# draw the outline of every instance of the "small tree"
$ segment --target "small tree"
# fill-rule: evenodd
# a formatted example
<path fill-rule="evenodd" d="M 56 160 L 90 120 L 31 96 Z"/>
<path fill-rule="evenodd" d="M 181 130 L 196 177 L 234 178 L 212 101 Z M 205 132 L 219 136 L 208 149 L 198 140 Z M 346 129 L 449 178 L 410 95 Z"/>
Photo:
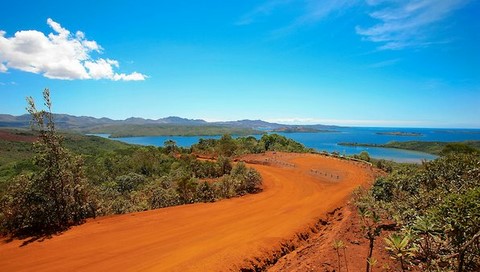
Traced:
<path fill-rule="evenodd" d="M 178 148 L 176 142 L 174 140 L 168 139 L 170 140 L 166 140 L 164 143 L 165 152 L 168 154 L 170 154 L 174 153 L 178 151 Z"/>
<path fill-rule="evenodd" d="M 225 133 L 218 141 L 219 147 L 219 151 L 218 149 L 219 154 L 228 157 L 230 157 L 235 154 L 234 153 L 236 149 L 236 144 L 234 140 L 230 135 L 226 134 Z"/>
<path fill-rule="evenodd" d="M 177 191 L 180 198 L 180 202 L 183 204 L 189 204 L 194 202 L 195 200 L 195 196 L 197 185 L 197 181 L 195 178 L 187 177 L 189 176 L 184 176 L 177 180 Z"/>
<path fill-rule="evenodd" d="M 7 191 L 0 204 L 3 216 L 2 227 L 9 233 L 13 235 L 31 235 L 48 234 L 62 230 L 73 224 L 79 223 L 89 216 L 94 214 L 89 198 L 86 180 L 84 176 L 83 163 L 81 157 L 73 155 L 62 146 L 63 138 L 56 131 L 51 108 L 50 92 L 46 88 L 43 93 L 44 103 L 48 110 L 37 111 L 33 98 L 27 97 L 28 105 L 27 109 L 32 117 L 32 128 L 38 131 L 39 139 L 34 145 L 35 153 L 34 162 L 40 170 L 28 176 L 21 176 L 16 179 Z"/>
<path fill-rule="evenodd" d="M 358 155 L 358 159 L 364 160 L 365 161 L 370 162 L 371 159 L 368 152 L 367 151 L 363 151 Z"/>
<path fill-rule="evenodd" d="M 225 175 L 230 174 L 230 173 L 232 169 L 232 164 L 230 159 L 226 157 L 222 156 L 219 156 L 216 162 L 219 168 L 219 171 L 218 176 L 222 176 Z"/>
<path fill-rule="evenodd" d="M 244 176 L 245 189 L 247 193 L 256 193 L 260 191 L 261 191 L 262 179 L 261 175 L 256 170 L 252 168 L 248 168 Z"/>

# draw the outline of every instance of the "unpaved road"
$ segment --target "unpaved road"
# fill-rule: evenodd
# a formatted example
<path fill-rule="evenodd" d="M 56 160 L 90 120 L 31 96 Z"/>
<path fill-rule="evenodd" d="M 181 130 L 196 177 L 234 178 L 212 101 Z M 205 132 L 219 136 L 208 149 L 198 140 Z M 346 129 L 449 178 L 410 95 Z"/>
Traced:
<path fill-rule="evenodd" d="M 21 246 L 22 241 L 0 242 L 0 267 L 2 271 L 219 271 L 238 270 L 243 267 L 251 267 L 252 263 L 261 264 L 281 248 L 281 243 L 294 238 L 297 233 L 305 231 L 327 212 L 343 204 L 347 199 L 354 188 L 371 180 L 373 175 L 368 168 L 354 163 L 317 155 L 297 154 L 271 153 L 267 155 L 250 156 L 246 159 L 271 164 L 267 165 L 260 164 L 250 165 L 260 172 L 264 181 L 264 191 L 258 194 L 206 204 L 196 204 L 166 208 L 152 211 L 94 219 L 50 239 Z"/>

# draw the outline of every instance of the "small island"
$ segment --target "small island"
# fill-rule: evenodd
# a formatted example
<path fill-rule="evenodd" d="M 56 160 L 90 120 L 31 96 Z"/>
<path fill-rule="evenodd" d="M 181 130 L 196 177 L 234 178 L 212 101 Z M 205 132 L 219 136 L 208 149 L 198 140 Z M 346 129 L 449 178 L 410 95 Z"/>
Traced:
<path fill-rule="evenodd" d="M 440 155 L 450 149 L 463 150 L 461 151 L 467 153 L 476 152 L 480 152 L 480 141 L 474 141 L 452 142 L 443 142 L 435 141 L 431 142 L 419 141 L 411 141 L 403 142 L 394 141 L 384 144 L 363 143 L 349 142 L 341 142 L 337 144 L 341 146 L 366 147 L 391 148 L 409 150 L 423 152 L 435 155 Z"/>
<path fill-rule="evenodd" d="M 423 134 L 422 133 L 414 132 L 405 132 L 397 131 L 394 131 L 390 132 L 379 132 L 375 133 L 378 135 L 382 135 L 399 136 L 411 136 L 409 137 L 423 136 Z"/>

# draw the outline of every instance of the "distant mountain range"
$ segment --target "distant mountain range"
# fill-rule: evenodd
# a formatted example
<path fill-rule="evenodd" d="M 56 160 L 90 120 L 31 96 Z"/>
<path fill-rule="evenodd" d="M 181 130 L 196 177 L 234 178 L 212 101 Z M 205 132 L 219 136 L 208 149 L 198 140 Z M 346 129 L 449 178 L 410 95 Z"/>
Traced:
<path fill-rule="evenodd" d="M 124 126 L 144 126 L 148 127 L 181 126 L 195 127 L 199 126 L 212 127 L 221 127 L 253 130 L 257 131 L 272 132 L 325 132 L 334 131 L 338 126 L 316 125 L 291 125 L 272 123 L 260 120 L 246 120 L 215 122 L 210 122 L 200 119 L 189 119 L 172 116 L 155 120 L 133 117 L 123 120 L 115 120 L 107 118 L 97 118 L 85 116 L 76 116 L 64 114 L 54 114 L 54 118 L 57 128 L 64 130 L 72 130 L 87 133 L 93 131 L 97 131 L 101 128 Z M 25 128 L 30 126 L 31 117 L 27 114 L 19 116 L 15 116 L 6 114 L 0 114 L 0 127 L 17 128 Z"/>

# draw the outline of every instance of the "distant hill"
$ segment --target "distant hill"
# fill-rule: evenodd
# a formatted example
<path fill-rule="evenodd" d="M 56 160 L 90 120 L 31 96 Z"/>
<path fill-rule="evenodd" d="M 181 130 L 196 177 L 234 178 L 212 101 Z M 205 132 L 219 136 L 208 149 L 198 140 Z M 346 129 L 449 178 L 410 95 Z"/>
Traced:
<path fill-rule="evenodd" d="M 219 122 L 215 122 L 213 123 L 219 125 L 223 126 L 240 127 L 245 128 L 249 128 L 268 131 L 283 127 L 285 126 L 285 125 L 274 123 L 270 123 L 265 121 L 259 120 L 250 120 L 244 119 L 246 120 L 231 121 Z"/>
<path fill-rule="evenodd" d="M 77 130 L 86 129 L 99 126 L 112 125 L 160 125 L 164 124 L 183 125 L 208 125 L 206 121 L 198 119 L 188 119 L 177 117 L 168 117 L 155 120 L 133 117 L 123 120 L 115 120 L 107 118 L 98 118 L 86 116 L 76 116 L 64 114 L 54 114 L 54 119 L 57 126 L 63 129 L 72 129 Z M 6 114 L 0 114 L 0 127 L 10 127 L 15 128 L 28 127 L 30 124 L 31 116 L 27 114 L 19 116 L 15 116 Z"/>
<path fill-rule="evenodd" d="M 133 117 L 123 120 L 115 120 L 107 118 L 98 118 L 86 116 L 76 116 L 65 114 L 54 114 L 54 118 L 57 128 L 64 130 L 71 130 L 84 133 L 106 133 L 124 136 L 169 135 L 192 135 L 192 133 L 199 133 L 199 135 L 211 135 L 211 133 L 233 133 L 242 135 L 251 134 L 257 134 L 265 132 L 328 132 L 337 128 L 336 126 L 314 125 L 307 125 L 303 126 L 272 123 L 260 120 L 245 120 L 218 122 L 210 122 L 200 119 L 189 119 L 173 116 L 162 118 L 156 120 Z M 28 114 L 16 116 L 5 114 L 0 114 L 0 127 L 9 128 L 24 128 L 29 127 L 31 118 Z M 200 133 L 204 128 L 204 133 Z"/>

